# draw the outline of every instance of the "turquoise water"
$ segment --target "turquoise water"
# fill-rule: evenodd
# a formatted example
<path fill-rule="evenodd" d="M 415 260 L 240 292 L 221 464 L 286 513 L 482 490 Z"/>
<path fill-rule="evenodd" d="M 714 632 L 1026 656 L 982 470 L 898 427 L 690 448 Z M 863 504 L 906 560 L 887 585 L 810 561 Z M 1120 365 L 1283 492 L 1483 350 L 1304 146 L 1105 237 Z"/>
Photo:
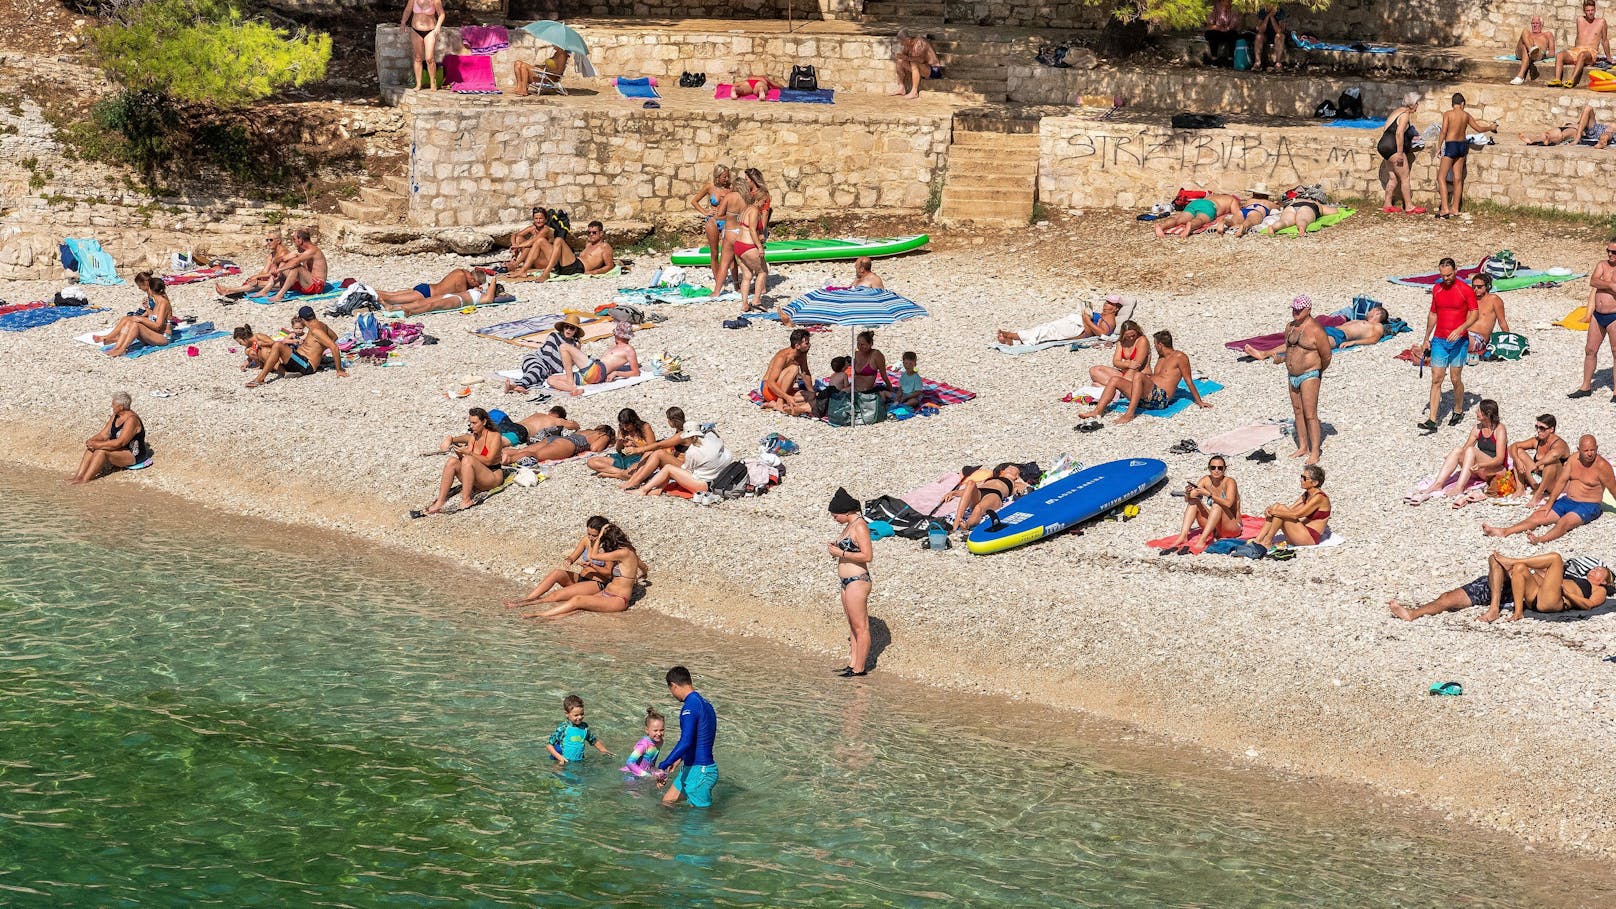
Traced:
<path fill-rule="evenodd" d="M 289 533 L 153 500 L 107 483 L 90 495 L 25 491 L 17 475 L 0 483 L 12 504 L 0 536 L 0 904 L 22 906 L 929 906 L 1488 906 L 1608 905 L 1615 893 L 1584 864 L 1523 854 L 1518 844 L 1354 804 L 1328 793 L 1131 749 L 1072 717 L 929 693 L 885 679 L 856 684 L 828 678 L 826 664 L 704 633 L 643 613 L 541 626 L 517 621 L 493 604 L 505 591 L 485 578 L 323 537 Z M 567 692 L 585 697 L 592 727 L 621 755 L 635 742 L 647 703 L 675 716 L 660 675 L 672 662 L 688 663 L 721 715 L 721 781 L 715 810 L 663 809 L 649 788 L 626 783 L 608 758 L 557 773 L 542 751 Z M 138 501 L 159 502 L 161 517 L 127 518 Z"/>

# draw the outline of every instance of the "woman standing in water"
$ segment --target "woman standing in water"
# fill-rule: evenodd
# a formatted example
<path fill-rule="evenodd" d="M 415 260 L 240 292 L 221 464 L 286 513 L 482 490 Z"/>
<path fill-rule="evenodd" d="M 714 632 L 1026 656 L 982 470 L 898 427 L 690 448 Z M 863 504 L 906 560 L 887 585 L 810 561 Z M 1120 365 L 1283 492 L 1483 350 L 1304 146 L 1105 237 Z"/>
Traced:
<path fill-rule="evenodd" d="M 868 611 L 868 600 L 873 584 L 868 568 L 873 561 L 873 543 L 868 525 L 862 516 L 859 502 L 843 488 L 839 488 L 830 502 L 829 510 L 834 519 L 845 528 L 839 539 L 826 545 L 828 552 L 835 559 L 842 603 L 850 628 L 850 653 L 848 666 L 834 673 L 843 678 L 867 676 L 867 664 L 871 641 Z"/>

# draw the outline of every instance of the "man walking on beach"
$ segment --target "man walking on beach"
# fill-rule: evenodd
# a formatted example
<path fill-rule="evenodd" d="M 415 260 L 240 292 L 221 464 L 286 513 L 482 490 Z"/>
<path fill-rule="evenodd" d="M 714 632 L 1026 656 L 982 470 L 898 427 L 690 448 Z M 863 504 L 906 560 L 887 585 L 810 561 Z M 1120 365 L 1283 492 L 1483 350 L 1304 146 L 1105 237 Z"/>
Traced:
<path fill-rule="evenodd" d="M 1479 305 L 1475 294 L 1469 285 L 1457 280 L 1457 265 L 1451 257 L 1445 257 L 1439 261 L 1440 281 L 1432 287 L 1431 304 L 1422 341 L 1413 350 L 1416 365 L 1421 363 L 1428 349 L 1431 357 L 1431 378 L 1427 417 L 1417 428 L 1434 433 L 1438 427 L 1436 420 L 1444 378 L 1451 377 L 1452 393 L 1452 411 L 1448 425 L 1457 425 L 1464 420 L 1464 391 L 1461 371 L 1468 361 L 1470 344 L 1469 331 L 1479 317 Z"/>
<path fill-rule="evenodd" d="M 1586 306 L 1588 325 L 1584 355 L 1583 381 L 1579 389 L 1566 396 L 1574 399 L 1592 395 L 1592 379 L 1597 368 L 1600 345 L 1608 338 L 1614 360 L 1616 360 L 1616 236 L 1606 242 L 1606 259 L 1595 266 L 1590 277 L 1591 292 Z M 1612 403 L 1616 403 L 1616 393 L 1612 393 Z"/>
<path fill-rule="evenodd" d="M 694 689 L 690 672 L 684 666 L 674 666 L 666 672 L 665 680 L 671 694 L 682 703 L 679 717 L 680 736 L 677 744 L 657 768 L 665 773 L 677 763 L 683 764 L 668 786 L 669 778 L 664 776 L 658 787 L 669 786 L 662 800 L 664 804 L 674 804 L 683 795 L 691 806 L 706 808 L 712 805 L 712 793 L 719 776 L 713 753 L 716 730 L 716 712 L 708 701 Z"/>
<path fill-rule="evenodd" d="M 1318 415 L 1318 403 L 1322 375 L 1331 362 L 1332 350 L 1330 339 L 1311 313 L 1312 299 L 1305 294 L 1293 298 L 1291 306 L 1293 317 L 1285 332 L 1285 362 L 1298 447 L 1291 457 L 1306 457 L 1306 464 L 1317 464 L 1321 455 L 1321 425 Z"/>
<path fill-rule="evenodd" d="M 1469 132 L 1498 132 L 1498 123 L 1483 124 L 1468 113 L 1465 107 L 1466 102 L 1463 94 L 1455 93 L 1452 97 L 1452 107 L 1441 116 L 1441 154 L 1438 174 L 1439 210 L 1436 217 L 1446 219 L 1457 216 L 1461 211 L 1467 156 L 1470 147 L 1467 136 Z"/>
<path fill-rule="evenodd" d="M 1607 490 L 1616 495 L 1616 476 L 1609 462 L 1599 456 L 1597 440 L 1589 433 L 1580 438 L 1576 457 L 1570 461 L 1555 488 L 1543 499 L 1547 504 L 1519 522 L 1504 529 L 1483 524 L 1482 530 L 1488 536 L 1503 537 L 1545 526 L 1551 528 L 1542 534 L 1528 533 L 1526 538 L 1537 545 L 1557 539 L 1576 527 L 1593 522 L 1600 517 L 1603 496 Z"/>

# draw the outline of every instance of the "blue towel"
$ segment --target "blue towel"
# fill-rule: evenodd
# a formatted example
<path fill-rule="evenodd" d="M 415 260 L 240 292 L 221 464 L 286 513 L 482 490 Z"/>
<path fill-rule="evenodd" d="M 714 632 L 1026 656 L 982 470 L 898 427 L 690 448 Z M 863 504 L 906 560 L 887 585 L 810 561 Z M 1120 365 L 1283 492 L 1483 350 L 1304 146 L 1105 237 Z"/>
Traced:
<path fill-rule="evenodd" d="M 1396 50 L 1395 46 L 1361 44 L 1357 46 L 1350 44 L 1321 41 L 1304 37 L 1292 32 L 1290 36 L 1294 45 L 1300 49 L 1309 50 L 1364 53 L 1377 54 L 1394 54 Z"/>
<path fill-rule="evenodd" d="M 85 315 L 105 312 L 107 310 L 87 307 L 46 307 L 7 313 L 0 316 L 0 330 L 11 332 L 19 332 L 63 320 Z"/>
<path fill-rule="evenodd" d="M 269 298 L 274 294 L 262 293 L 247 296 L 246 299 L 254 303 L 262 305 L 270 305 L 274 302 L 284 302 L 295 301 L 300 303 L 305 303 L 335 299 L 341 295 L 342 289 L 338 284 L 327 281 L 321 293 L 312 295 L 304 295 L 293 292 L 286 295 L 285 301 L 273 301 Z"/>
<path fill-rule="evenodd" d="M 619 77 L 615 81 L 615 85 L 620 95 L 625 98 L 641 98 L 646 99 L 661 98 L 649 77 L 630 78 Z"/>
<path fill-rule="evenodd" d="M 801 103 L 834 104 L 834 89 L 803 90 L 781 89 L 779 101 L 785 103 Z"/>
<path fill-rule="evenodd" d="M 96 239 L 66 238 L 64 243 L 77 261 L 77 270 L 80 284 L 93 285 L 116 285 L 124 283 L 116 274 L 116 265 L 112 256 L 104 251 Z"/>
<path fill-rule="evenodd" d="M 135 358 L 161 351 L 176 349 L 210 340 L 228 336 L 229 332 L 214 330 L 214 322 L 200 322 L 190 325 L 183 325 L 175 329 L 168 344 L 159 346 L 147 346 L 137 340 L 126 353 L 124 357 Z"/>
<path fill-rule="evenodd" d="M 1356 129 L 1379 129 L 1385 125 L 1384 119 L 1363 118 L 1361 119 L 1337 119 L 1323 124 L 1328 127 Z"/>
<path fill-rule="evenodd" d="M 1165 408 L 1154 410 L 1139 409 L 1136 414 L 1165 418 L 1173 417 L 1191 407 L 1193 403 L 1185 384 L 1182 380 L 1172 402 Z M 1212 380 L 1201 379 L 1196 381 L 1196 389 L 1203 398 L 1216 392 L 1223 390 L 1224 386 Z M 1127 402 L 1119 396 L 1108 409 L 1108 412 L 1121 412 L 1126 410 Z"/>

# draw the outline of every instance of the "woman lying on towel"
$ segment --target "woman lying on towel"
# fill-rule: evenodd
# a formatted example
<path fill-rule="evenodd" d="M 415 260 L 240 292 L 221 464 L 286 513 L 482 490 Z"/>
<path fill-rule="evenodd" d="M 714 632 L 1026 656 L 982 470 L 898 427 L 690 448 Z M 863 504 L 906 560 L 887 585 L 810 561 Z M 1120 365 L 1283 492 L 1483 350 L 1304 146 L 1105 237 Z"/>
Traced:
<path fill-rule="evenodd" d="M 1185 554 L 1202 551 L 1216 539 L 1240 535 L 1242 528 L 1240 505 L 1240 495 L 1236 481 L 1227 474 L 1227 460 L 1219 454 L 1208 461 L 1208 474 L 1196 482 L 1188 485 L 1185 497 L 1187 503 L 1179 535 L 1164 549 L 1164 554 Z M 1198 526 L 1202 530 L 1193 546 L 1189 543 L 1191 534 Z"/>
<path fill-rule="evenodd" d="M 1298 238 L 1306 237 L 1309 226 L 1323 216 L 1337 214 L 1339 207 L 1309 199 L 1297 198 L 1287 202 L 1281 211 L 1279 219 L 1272 227 L 1259 231 L 1271 234 L 1289 227 L 1296 227 Z"/>
<path fill-rule="evenodd" d="M 633 326 L 626 322 L 617 322 L 613 330 L 614 344 L 598 358 L 591 357 L 578 347 L 567 345 L 561 347 L 562 369 L 546 380 L 549 386 L 574 396 L 582 395 L 585 386 L 608 382 L 640 375 L 637 353 L 629 342 L 633 334 Z"/>
<path fill-rule="evenodd" d="M 108 357 L 123 357 L 137 340 L 148 346 L 166 346 L 170 340 L 172 328 L 172 306 L 167 295 L 164 281 L 144 271 L 134 275 L 134 284 L 147 295 L 137 314 L 123 316 L 108 333 L 92 338 L 98 343 L 110 345 L 105 352 Z"/>
<path fill-rule="evenodd" d="M 1030 486 L 1022 480 L 1019 465 L 1004 463 L 997 466 L 990 477 L 979 482 L 967 480 L 961 487 L 951 491 L 943 497 L 942 502 L 959 499 L 953 527 L 962 539 L 991 513 L 996 512 L 1013 499 L 1029 490 Z"/>
<path fill-rule="evenodd" d="M 784 86 L 773 82 L 767 76 L 757 75 L 747 78 L 734 78 L 733 83 L 733 95 L 734 99 L 753 98 L 760 100 L 765 99 L 770 91 L 784 88 Z"/>
<path fill-rule="evenodd" d="M 427 515 L 440 513 L 449 499 L 454 482 L 458 479 L 461 485 L 460 494 L 462 508 L 473 507 L 475 495 L 498 487 L 504 480 L 501 464 L 505 438 L 495 427 L 487 411 L 479 407 L 469 409 L 467 434 L 446 438 L 442 450 L 449 454 L 442 470 L 437 498 L 424 511 Z"/>
<path fill-rule="evenodd" d="M 397 309 L 384 313 L 387 318 L 396 319 L 441 311 L 450 311 L 490 304 L 506 290 L 502 285 L 488 280 L 479 272 L 473 270 L 468 272 L 474 280 L 468 279 L 470 286 L 462 290 L 438 292 L 430 296 L 418 297 L 414 301 L 397 304 Z M 430 285 L 418 285 L 408 292 L 393 292 L 396 298 L 400 294 L 418 294 L 422 288 L 434 290 Z"/>
<path fill-rule="evenodd" d="M 1476 425 L 1461 444 L 1451 451 L 1429 484 L 1406 497 L 1405 504 L 1418 505 L 1440 494 L 1450 478 L 1454 478 L 1455 497 L 1451 507 L 1456 509 L 1484 500 L 1487 496 L 1487 483 L 1497 476 L 1510 474 L 1507 462 L 1509 445 L 1506 427 L 1501 424 L 1498 405 L 1493 399 L 1483 399 L 1476 409 Z M 1482 481 L 1482 485 L 1467 491 L 1473 479 Z"/>
<path fill-rule="evenodd" d="M 550 610 L 523 616 L 527 618 L 556 618 L 578 611 L 613 613 L 626 611 L 635 596 L 636 588 L 648 578 L 648 567 L 624 533 L 613 524 L 607 523 L 600 533 L 596 549 L 596 558 L 610 566 L 608 578 L 598 592 L 582 592 L 562 600 Z"/>
<path fill-rule="evenodd" d="M 600 425 L 593 429 L 562 433 L 558 435 L 541 437 L 539 441 L 523 446 L 504 450 L 503 464 L 510 465 L 530 457 L 542 463 L 564 460 L 582 454 L 605 451 L 616 443 L 616 433 L 610 426 Z"/>
<path fill-rule="evenodd" d="M 1277 505 L 1271 506 L 1264 511 L 1265 524 L 1256 538 L 1234 554 L 1258 558 L 1264 557 L 1273 546 L 1277 535 L 1283 533 L 1288 544 L 1293 547 L 1318 545 L 1328 534 L 1327 524 L 1331 514 L 1331 501 L 1321 488 L 1326 476 L 1324 470 L 1316 465 L 1307 465 L 1302 468 L 1300 480 L 1301 495 L 1291 506 Z"/>

